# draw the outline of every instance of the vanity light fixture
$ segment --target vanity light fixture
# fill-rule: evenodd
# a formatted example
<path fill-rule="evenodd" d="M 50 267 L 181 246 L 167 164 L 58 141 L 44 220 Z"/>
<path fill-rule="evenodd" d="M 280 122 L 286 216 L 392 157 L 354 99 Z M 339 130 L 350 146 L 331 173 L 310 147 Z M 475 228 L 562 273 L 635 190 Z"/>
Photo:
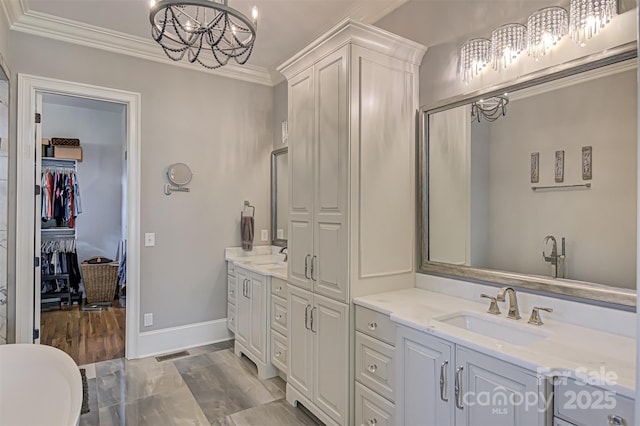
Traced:
<path fill-rule="evenodd" d="M 526 26 L 518 23 L 511 23 L 500 26 L 492 32 L 491 40 L 493 64 L 494 70 L 505 68 L 516 60 L 519 54 L 527 48 L 526 30 Z"/>
<path fill-rule="evenodd" d="M 254 5 L 251 20 L 238 11 L 228 6 L 228 0 L 150 0 L 150 16 L 152 38 L 161 46 L 168 57 L 174 61 L 181 61 L 186 55 L 188 62 L 201 64 L 204 68 L 214 69 L 225 66 L 232 57 L 238 64 L 245 64 L 251 55 L 256 37 L 258 11 Z"/>
<path fill-rule="evenodd" d="M 508 95 L 506 92 L 504 95 L 499 95 L 486 99 L 481 99 L 471 104 L 471 113 L 472 119 L 476 119 L 479 123 L 483 117 L 487 122 L 492 122 L 496 120 L 500 117 L 506 115 L 506 106 L 509 102 Z"/>
<path fill-rule="evenodd" d="M 571 38 L 582 46 L 586 46 L 586 41 L 597 34 L 603 28 L 604 28 L 617 13 L 617 0 L 571 0 L 570 5 L 570 26 L 569 33 Z"/>
<path fill-rule="evenodd" d="M 528 54 L 538 60 L 564 36 L 569 32 L 569 16 L 567 10 L 561 7 L 554 6 L 541 9 L 534 13 L 528 18 L 527 25 L 527 34 Z"/>
<path fill-rule="evenodd" d="M 463 81 L 466 85 L 481 72 L 491 60 L 491 41 L 483 38 L 477 38 L 469 40 L 462 45 L 460 52 L 460 73 Z"/>

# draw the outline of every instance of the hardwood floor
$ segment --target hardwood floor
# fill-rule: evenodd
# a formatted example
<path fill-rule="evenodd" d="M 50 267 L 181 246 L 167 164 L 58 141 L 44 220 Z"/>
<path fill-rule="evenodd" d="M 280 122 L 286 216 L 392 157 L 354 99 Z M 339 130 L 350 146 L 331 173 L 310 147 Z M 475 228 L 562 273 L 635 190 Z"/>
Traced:
<path fill-rule="evenodd" d="M 77 305 L 70 310 L 56 310 L 41 312 L 41 343 L 61 349 L 72 357 L 77 364 L 81 365 L 124 357 L 125 351 L 125 308 L 115 307 L 105 308 L 101 311 L 82 311 Z"/>

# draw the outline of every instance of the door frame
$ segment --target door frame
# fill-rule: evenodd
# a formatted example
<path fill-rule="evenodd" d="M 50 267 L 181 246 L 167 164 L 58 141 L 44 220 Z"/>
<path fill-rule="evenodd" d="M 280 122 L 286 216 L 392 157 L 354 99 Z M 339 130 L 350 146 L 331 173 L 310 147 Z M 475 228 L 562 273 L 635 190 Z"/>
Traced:
<path fill-rule="evenodd" d="M 16 291 L 15 295 L 16 309 L 16 343 L 32 343 L 34 326 L 34 259 L 36 255 L 34 245 L 34 225 L 35 221 L 34 200 L 35 175 L 34 166 L 36 162 L 35 125 L 36 93 L 48 93 L 79 97 L 122 104 L 126 106 L 127 228 L 127 267 L 126 271 L 127 293 L 125 358 L 130 359 L 138 357 L 140 294 L 140 206 L 141 98 L 140 93 L 126 91 L 23 74 L 18 74 L 17 99 L 17 139 L 16 224 Z"/>

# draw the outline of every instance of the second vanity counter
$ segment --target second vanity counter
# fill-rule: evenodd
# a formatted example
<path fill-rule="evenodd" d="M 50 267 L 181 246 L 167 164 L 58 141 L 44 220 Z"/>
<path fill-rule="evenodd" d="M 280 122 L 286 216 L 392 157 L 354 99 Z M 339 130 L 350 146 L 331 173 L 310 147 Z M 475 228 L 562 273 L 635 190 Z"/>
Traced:
<path fill-rule="evenodd" d="M 526 369 L 536 371 L 541 375 L 552 376 L 565 375 L 583 379 L 590 377 L 601 386 L 629 398 L 635 398 L 635 362 L 636 344 L 634 339 L 552 320 L 544 317 L 542 327 L 526 323 L 530 312 L 521 312 L 521 320 L 506 319 L 506 311 L 499 315 L 486 314 L 488 305 L 421 289 L 412 288 L 355 298 L 355 304 L 389 316 L 393 322 L 487 354 Z M 437 320 L 451 317 L 455 315 L 469 314 L 495 324 L 497 329 L 504 327 L 540 336 L 538 340 L 521 345 L 508 342 L 508 337 L 494 338 Z"/>
<path fill-rule="evenodd" d="M 285 256 L 279 253 L 280 247 L 262 246 L 255 247 L 252 252 L 245 252 L 240 248 L 227 248 L 225 252 L 225 260 L 244 269 L 266 276 L 273 276 L 287 281 L 287 267 L 284 261 Z"/>

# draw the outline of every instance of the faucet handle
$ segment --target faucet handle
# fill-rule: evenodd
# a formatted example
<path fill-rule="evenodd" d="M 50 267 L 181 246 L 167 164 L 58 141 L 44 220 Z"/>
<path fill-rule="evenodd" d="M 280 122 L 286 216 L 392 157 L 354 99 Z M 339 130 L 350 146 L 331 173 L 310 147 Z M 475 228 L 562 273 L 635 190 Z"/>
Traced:
<path fill-rule="evenodd" d="M 497 299 L 496 298 L 486 294 L 480 294 L 481 298 L 487 298 L 491 300 L 491 303 L 489 308 L 487 312 L 494 315 L 500 315 L 501 312 L 497 303 Z"/>
<path fill-rule="evenodd" d="M 552 308 L 540 307 L 533 307 L 531 315 L 528 321 L 528 323 L 540 326 L 544 323 L 541 319 L 539 312 L 541 310 L 551 313 L 553 310 Z"/>

